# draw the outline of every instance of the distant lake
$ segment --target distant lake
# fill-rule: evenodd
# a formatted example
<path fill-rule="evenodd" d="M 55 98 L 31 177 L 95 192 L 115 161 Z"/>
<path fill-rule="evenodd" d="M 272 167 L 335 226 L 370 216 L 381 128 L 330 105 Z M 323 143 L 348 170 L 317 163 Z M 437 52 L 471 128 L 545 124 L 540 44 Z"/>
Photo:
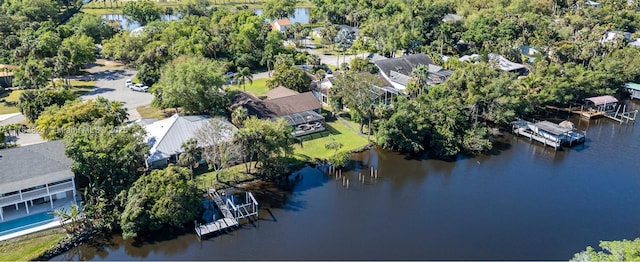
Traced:
<path fill-rule="evenodd" d="M 105 14 L 107 15 L 102 15 L 102 18 L 108 21 L 111 20 L 117 21 L 119 22 L 122 29 L 127 31 L 131 31 L 141 27 L 139 23 L 134 21 L 130 21 L 127 17 L 121 14 Z M 178 14 L 175 14 L 171 15 L 162 15 L 160 16 L 162 21 L 172 21 L 180 19 L 180 15 Z"/>
<path fill-rule="evenodd" d="M 310 8 L 296 8 L 294 12 L 294 17 L 288 17 L 288 18 L 292 23 L 296 23 L 296 22 L 300 23 L 305 24 L 309 23 L 310 19 Z M 262 9 L 258 8 L 259 9 L 254 9 L 255 14 L 259 16 L 262 15 Z"/>

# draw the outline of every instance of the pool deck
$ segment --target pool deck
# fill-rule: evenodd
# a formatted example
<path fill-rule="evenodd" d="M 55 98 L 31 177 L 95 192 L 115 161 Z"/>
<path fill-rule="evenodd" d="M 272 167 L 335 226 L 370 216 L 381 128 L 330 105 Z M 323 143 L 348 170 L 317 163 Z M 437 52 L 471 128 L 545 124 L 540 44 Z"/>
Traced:
<path fill-rule="evenodd" d="M 30 214 L 26 214 L 26 210 L 22 207 L 20 210 L 10 210 L 10 211 L 5 208 L 5 222 L 22 218 L 28 216 L 40 213 L 49 212 L 53 211 L 49 203 L 45 203 L 38 205 L 30 206 Z M 49 223 L 42 225 L 25 229 L 20 231 L 0 236 L 0 241 L 2 241 L 29 234 L 41 231 L 52 228 L 59 227 L 61 224 L 59 220 L 56 217 L 55 220 Z M 54 200 L 54 210 L 65 208 L 65 210 L 69 210 L 71 205 L 73 204 L 71 198 L 64 198 L 66 199 Z"/>

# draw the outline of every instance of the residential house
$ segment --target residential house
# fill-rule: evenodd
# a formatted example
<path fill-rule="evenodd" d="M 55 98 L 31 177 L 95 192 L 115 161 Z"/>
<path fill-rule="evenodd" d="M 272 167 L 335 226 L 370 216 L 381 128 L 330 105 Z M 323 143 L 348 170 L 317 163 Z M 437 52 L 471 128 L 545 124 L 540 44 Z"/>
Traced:
<path fill-rule="evenodd" d="M 71 170 L 72 160 L 65 155 L 65 147 L 61 140 L 1 150 L 0 151 L 0 221 L 10 220 L 30 214 L 48 212 L 64 203 L 75 202 L 76 191 L 74 174 Z"/>
<path fill-rule="evenodd" d="M 490 63 L 494 63 L 499 70 L 506 72 L 518 73 L 520 75 L 525 75 L 530 71 L 525 65 L 513 62 L 498 54 L 490 53 L 487 56 Z M 477 54 L 470 55 L 466 55 L 459 58 L 459 61 L 476 63 L 482 60 L 482 56 Z"/>
<path fill-rule="evenodd" d="M 292 24 L 290 20 L 285 18 L 286 19 L 278 19 L 271 23 L 272 27 L 272 29 L 280 32 L 283 33 L 287 30 L 286 29 L 292 26 Z"/>
<path fill-rule="evenodd" d="M 526 61 L 526 62 L 531 64 L 535 62 L 536 57 L 540 52 L 540 50 L 538 48 L 530 46 L 520 46 L 519 48 L 521 53 L 523 57 L 523 61 L 527 60 Z"/>
<path fill-rule="evenodd" d="M 267 99 L 262 100 L 250 94 L 243 92 L 238 92 L 231 95 L 231 108 L 232 110 L 240 106 L 245 107 L 250 115 L 258 118 L 275 120 L 280 119 L 285 119 L 294 128 L 293 135 L 299 136 L 321 131 L 325 129 L 325 120 L 321 114 L 322 105 L 316 98 L 312 92 L 299 93 L 293 90 L 282 87 L 272 90 L 266 95 Z"/>
<path fill-rule="evenodd" d="M 630 32 L 612 31 L 607 31 L 603 36 L 600 41 L 601 44 L 606 43 L 615 43 L 619 38 L 625 39 L 630 41 L 631 39 L 631 34 Z"/>
<path fill-rule="evenodd" d="M 441 21 L 448 23 L 458 23 L 463 21 L 463 17 L 455 14 L 446 14 L 443 18 L 443 20 Z"/>
<path fill-rule="evenodd" d="M 0 91 L 3 88 L 11 87 L 14 74 L 14 70 L 18 69 L 19 67 L 15 65 L 1 64 L 0 65 Z"/>
<path fill-rule="evenodd" d="M 182 148 L 182 144 L 190 138 L 195 138 L 197 130 L 205 125 L 211 118 L 205 115 L 183 116 L 175 114 L 169 118 L 157 121 L 152 119 L 146 119 L 140 120 L 136 123 L 141 125 L 148 132 L 144 140 L 150 145 L 150 151 L 146 161 L 149 168 L 155 168 L 164 166 L 172 162 L 177 162 L 178 156 L 183 152 Z M 216 118 L 216 121 L 221 121 L 223 125 L 228 125 L 233 130 L 238 129 L 228 121 Z M 233 136 L 233 133 L 227 133 L 225 139 L 231 140 Z"/>
<path fill-rule="evenodd" d="M 453 71 L 447 70 L 439 66 L 435 65 L 433 61 L 425 54 L 413 54 L 411 55 L 375 61 L 374 64 L 378 67 L 379 71 L 383 78 L 391 84 L 391 86 L 401 91 L 405 92 L 411 78 L 413 69 L 420 65 L 428 66 L 429 78 L 431 84 L 435 84 L 440 83 L 453 74 Z"/>
<path fill-rule="evenodd" d="M 598 2 L 593 1 L 589 0 L 587 0 L 586 3 L 588 5 L 592 7 L 596 8 L 600 7 L 601 4 Z"/>
<path fill-rule="evenodd" d="M 372 92 L 373 99 L 385 104 L 390 105 L 394 101 L 394 97 L 405 94 L 403 92 L 395 88 L 378 73 L 378 82 L 373 85 Z M 318 81 L 316 81 L 312 89 L 312 92 L 317 99 L 324 105 L 329 106 L 331 93 L 329 92 L 334 86 L 336 77 L 329 77 Z M 367 73 L 361 73 L 364 74 L 369 74 Z"/>

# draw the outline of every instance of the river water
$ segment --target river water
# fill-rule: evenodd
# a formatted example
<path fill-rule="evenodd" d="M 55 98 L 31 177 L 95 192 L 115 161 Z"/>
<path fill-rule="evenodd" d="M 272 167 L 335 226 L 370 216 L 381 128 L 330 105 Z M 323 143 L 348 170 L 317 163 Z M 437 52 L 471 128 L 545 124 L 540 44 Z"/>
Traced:
<path fill-rule="evenodd" d="M 586 121 L 571 117 L 577 128 L 587 131 L 587 143 L 559 151 L 507 134 L 499 141 L 492 155 L 469 158 L 461 157 L 455 161 L 412 159 L 397 153 L 376 149 L 353 155 L 356 170 L 342 173 L 350 182 L 349 189 L 343 186 L 342 179 L 327 175 L 315 168 L 308 167 L 300 171 L 301 179 L 290 193 L 254 189 L 262 205 L 259 222 L 246 224 L 239 230 L 201 241 L 191 232 L 164 240 L 136 242 L 115 237 L 101 244 L 83 245 L 55 259 L 62 260 L 370 260 L 566 260 L 589 245 L 596 246 L 600 240 L 632 239 L 640 235 L 640 130 L 637 123 L 622 125 L 607 119 Z M 378 169 L 377 179 L 370 176 L 370 165 Z M 358 180 L 360 172 L 365 177 L 364 184 Z"/>

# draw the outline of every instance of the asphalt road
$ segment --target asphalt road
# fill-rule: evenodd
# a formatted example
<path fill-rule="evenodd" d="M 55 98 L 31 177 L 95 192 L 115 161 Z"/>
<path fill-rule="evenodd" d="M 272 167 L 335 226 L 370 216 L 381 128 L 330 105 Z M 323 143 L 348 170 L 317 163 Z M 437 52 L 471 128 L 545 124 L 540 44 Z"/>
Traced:
<path fill-rule="evenodd" d="M 94 89 L 79 98 L 83 100 L 94 99 L 101 96 L 110 100 L 124 102 L 124 105 L 129 115 L 129 120 L 134 120 L 142 118 L 138 112 L 137 113 L 136 107 L 150 104 L 153 98 L 153 94 L 133 91 L 125 86 L 125 81 L 134 77 L 135 75 L 135 70 L 129 69 L 122 67 L 108 67 L 97 65 L 87 70 L 91 73 L 81 78 L 88 79 L 92 78 L 96 80 L 96 85 Z"/>

